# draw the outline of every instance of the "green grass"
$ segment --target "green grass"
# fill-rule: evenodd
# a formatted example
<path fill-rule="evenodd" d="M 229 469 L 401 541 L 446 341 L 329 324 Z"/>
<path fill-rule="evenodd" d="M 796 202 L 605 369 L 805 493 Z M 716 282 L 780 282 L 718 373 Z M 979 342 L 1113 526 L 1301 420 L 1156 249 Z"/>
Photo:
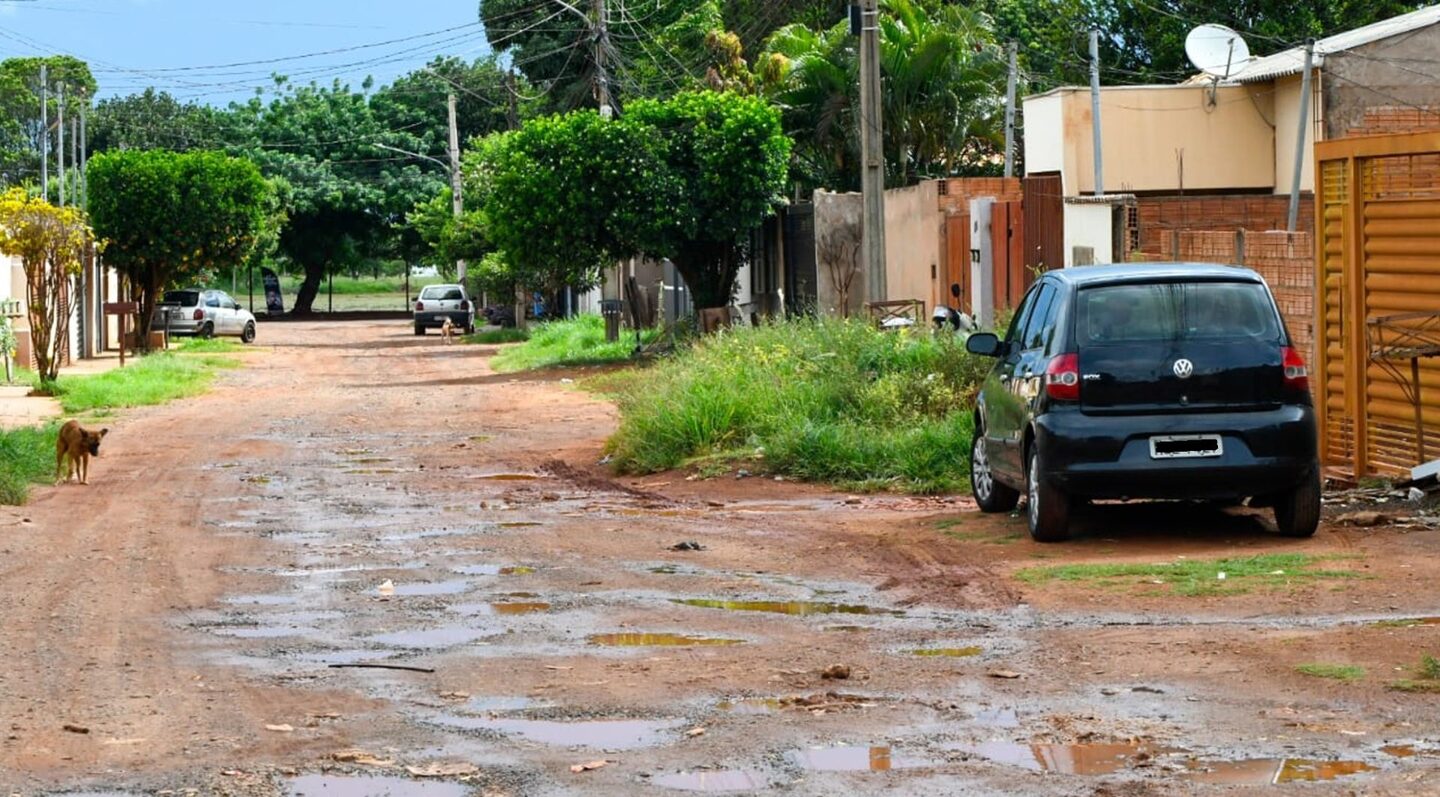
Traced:
<path fill-rule="evenodd" d="M 54 476 L 54 458 L 58 426 L 53 424 L 44 427 L 22 428 L 8 431 L 0 429 L 0 505 L 19 505 L 25 503 L 31 484 L 51 481 Z"/>
<path fill-rule="evenodd" d="M 859 489 L 881 489 L 925 493 L 965 491 L 974 392 L 990 361 L 967 354 L 953 337 L 907 332 L 881 332 L 862 322 L 827 320 L 798 320 L 751 328 L 736 328 L 701 340 L 673 358 L 611 383 L 623 418 L 608 447 L 621 472 L 649 473 L 700 463 L 727 461 L 740 468 Z"/>
<path fill-rule="evenodd" d="M 117 368 L 100 374 L 79 376 L 61 376 L 54 387 L 54 394 L 67 414 L 94 412 L 113 409 L 161 404 L 177 399 L 197 395 L 208 389 L 217 369 L 237 367 L 238 363 L 232 358 L 203 353 L 162 352 L 143 357 L 124 368 Z"/>
<path fill-rule="evenodd" d="M 171 351 L 182 354 L 227 354 L 247 351 L 248 347 L 235 340 L 220 338 L 189 338 L 176 345 L 173 337 Z"/>
<path fill-rule="evenodd" d="M 1390 682 L 1387 686 L 1388 689 L 1395 691 L 1414 693 L 1440 693 L 1440 681 L 1424 681 L 1408 679 L 1400 679 Z"/>
<path fill-rule="evenodd" d="M 1433 656 L 1426 655 L 1422 657 L 1419 673 L 1422 678 L 1433 680 L 1440 680 L 1440 660 Z"/>
<path fill-rule="evenodd" d="M 1345 681 L 1352 681 L 1362 679 L 1366 674 L 1365 668 L 1359 666 L 1318 663 L 1305 663 L 1295 667 L 1296 671 L 1308 676 Z"/>
<path fill-rule="evenodd" d="M 1421 659 L 1414 679 L 1402 679 L 1390 682 L 1387 686 L 1391 690 L 1404 692 L 1419 693 L 1440 693 L 1440 659 L 1430 655 L 1424 655 Z"/>
<path fill-rule="evenodd" d="M 619 340 L 613 343 L 605 341 L 604 319 L 597 315 L 582 315 L 572 319 L 534 325 L 524 343 L 500 353 L 491 362 L 497 371 L 511 372 L 550 367 L 605 364 L 629 361 L 635 348 L 634 332 L 622 333 Z M 649 343 L 659 334 L 655 329 L 642 332 L 642 340 Z"/>
<path fill-rule="evenodd" d="M 461 342 L 469 344 L 486 344 L 491 345 L 524 342 L 530 339 L 529 331 L 511 328 L 501 328 L 480 332 L 476 334 L 462 337 Z"/>
<path fill-rule="evenodd" d="M 1015 574 L 1019 580 L 1034 584 L 1058 581 L 1090 584 L 1101 587 L 1122 587 L 1129 584 L 1159 581 L 1170 587 L 1175 595 L 1200 596 L 1244 593 L 1256 588 L 1273 589 L 1324 580 L 1364 578 L 1362 574 L 1349 570 L 1330 570 L 1313 568 L 1322 558 L 1301 554 L 1268 554 L 1259 556 L 1204 560 L 1185 560 L 1156 564 L 1076 564 L 1022 569 Z M 1225 579 L 1217 577 L 1223 572 Z"/>
<path fill-rule="evenodd" d="M 363 294 L 403 294 L 406 286 L 403 275 L 394 277 L 382 277 L 378 279 L 367 277 L 357 279 L 346 276 L 336 276 L 333 281 L 333 291 L 336 296 Z M 299 290 L 303 277 L 285 275 L 281 277 L 281 291 L 288 296 L 294 296 Z M 432 284 L 441 284 L 447 281 L 439 277 L 412 277 L 410 281 L 411 295 L 417 294 L 422 288 Z M 330 291 L 330 280 L 321 281 L 318 296 L 324 298 Z M 257 277 L 257 297 L 262 293 L 260 285 Z M 243 286 L 240 292 L 244 293 Z"/>

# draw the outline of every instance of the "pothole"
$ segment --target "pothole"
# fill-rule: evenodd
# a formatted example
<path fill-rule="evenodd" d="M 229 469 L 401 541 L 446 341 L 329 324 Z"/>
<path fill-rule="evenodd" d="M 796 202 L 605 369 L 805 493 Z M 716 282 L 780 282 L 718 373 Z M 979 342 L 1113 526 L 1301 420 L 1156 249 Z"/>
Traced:
<path fill-rule="evenodd" d="M 740 611 L 765 612 L 792 615 L 842 614 L 903 616 L 903 612 L 866 606 L 824 602 L 800 601 L 744 601 L 701 599 L 671 599 L 672 603 L 696 607 Z"/>
<path fill-rule="evenodd" d="M 1337 760 L 1327 761 L 1304 759 L 1254 759 L 1242 761 L 1191 761 L 1186 767 L 1191 770 L 1190 779 L 1202 783 L 1220 785 L 1257 785 L 1328 781 L 1377 770 L 1376 766 L 1353 760 Z"/>
<path fill-rule="evenodd" d="M 455 595 L 463 593 L 472 588 L 471 581 L 460 579 L 435 582 L 421 582 L 403 583 L 395 585 L 393 595 L 415 597 Z"/>
<path fill-rule="evenodd" d="M 463 730 L 485 732 L 522 738 L 528 741 L 554 746 L 577 747 L 611 750 L 627 750 L 656 746 L 666 741 L 666 732 L 675 728 L 676 724 L 671 721 L 639 720 L 595 720 L 573 721 L 541 720 L 445 715 L 435 721 L 442 726 Z"/>
<path fill-rule="evenodd" d="M 477 565 L 470 565 L 458 566 L 451 568 L 452 571 L 463 575 L 476 576 L 503 576 L 528 575 L 536 572 L 536 568 L 522 565 L 505 566 L 492 564 L 481 564 Z"/>
<path fill-rule="evenodd" d="M 764 776 L 756 772 L 745 770 L 718 770 L 714 771 L 699 771 L 657 775 L 650 778 L 650 784 L 664 788 L 687 791 L 710 792 L 750 791 L 767 788 L 768 784 Z"/>
<path fill-rule="evenodd" d="M 432 650 L 448 648 L 471 644 L 482 639 L 495 635 L 494 633 L 463 626 L 446 626 L 437 628 L 384 633 L 368 637 L 366 641 L 390 647 L 411 649 Z"/>
<path fill-rule="evenodd" d="M 701 646 L 724 646 L 744 644 L 744 640 L 736 639 L 702 637 L 668 633 L 620 633 L 593 635 L 589 637 L 590 644 L 611 647 L 647 647 L 651 646 L 678 647 Z"/>
<path fill-rule="evenodd" d="M 936 761 L 914 756 L 897 755 L 891 746 L 841 746 L 793 751 L 787 755 L 795 765 L 807 770 L 832 772 L 851 771 L 888 771 L 898 769 L 927 768 L 939 765 Z"/>
<path fill-rule="evenodd" d="M 369 776 L 309 775 L 295 778 L 288 782 L 286 794 L 290 797 L 465 797 L 471 793 L 469 788 L 463 784 L 429 781 L 423 782 L 397 777 Z"/>

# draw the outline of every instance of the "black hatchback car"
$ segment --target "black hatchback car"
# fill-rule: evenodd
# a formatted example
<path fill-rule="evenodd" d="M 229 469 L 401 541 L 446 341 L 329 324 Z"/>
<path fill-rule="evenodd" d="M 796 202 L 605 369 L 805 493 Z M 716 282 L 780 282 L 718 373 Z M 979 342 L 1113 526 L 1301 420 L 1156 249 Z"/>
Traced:
<path fill-rule="evenodd" d="M 1319 522 L 1321 492 L 1316 427 L 1305 362 L 1296 351 L 1264 279 L 1249 269 L 1192 264 L 1147 264 L 1074 268 L 1046 273 L 1026 294 L 1003 341 L 989 332 L 969 336 L 968 351 L 998 359 L 978 395 L 971 458 L 972 493 L 984 512 L 1010 512 L 1025 492 L 1030 533 L 1038 542 L 1067 539 L 1071 507 L 1080 500 L 1125 498 L 1211 500 L 1272 507 L 1280 534 L 1299 537 L 1312 536 Z"/>

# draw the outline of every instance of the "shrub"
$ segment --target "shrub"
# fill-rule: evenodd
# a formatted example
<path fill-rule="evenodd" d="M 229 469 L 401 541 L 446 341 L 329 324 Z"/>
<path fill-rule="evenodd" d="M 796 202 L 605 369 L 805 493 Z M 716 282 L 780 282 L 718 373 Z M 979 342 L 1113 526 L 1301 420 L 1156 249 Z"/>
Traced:
<path fill-rule="evenodd" d="M 27 500 L 30 484 L 49 480 L 53 477 L 55 448 L 58 426 L 51 425 L 43 428 L 21 428 L 8 431 L 0 430 L 0 505 L 21 505 Z"/>
<path fill-rule="evenodd" d="M 509 372 L 556 366 L 593 365 L 627 361 L 632 357 L 635 347 L 634 332 L 622 330 L 619 341 L 609 343 L 605 339 L 604 319 L 597 315 L 581 315 L 571 319 L 543 323 L 533 326 L 525 343 L 500 353 L 491 362 L 496 370 Z M 653 330 L 642 332 L 642 342 L 653 341 L 657 333 Z"/>
<path fill-rule="evenodd" d="M 922 492 L 962 490 L 966 480 L 974 394 L 990 362 L 966 353 L 957 337 L 920 331 L 882 332 L 860 321 L 806 320 L 735 329 L 701 340 L 675 358 L 623 380 L 615 389 L 623 420 L 608 447 L 621 471 L 643 473 L 669 469 L 700 459 L 750 458 L 758 469 L 809 480 Z"/>

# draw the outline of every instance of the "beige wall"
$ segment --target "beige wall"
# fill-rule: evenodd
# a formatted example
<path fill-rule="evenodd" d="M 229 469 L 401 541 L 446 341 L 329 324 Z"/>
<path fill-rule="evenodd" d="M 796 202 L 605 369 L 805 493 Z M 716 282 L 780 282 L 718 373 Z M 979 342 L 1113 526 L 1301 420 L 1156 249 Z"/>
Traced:
<path fill-rule="evenodd" d="M 816 281 L 817 311 L 824 314 L 859 317 L 863 315 L 867 292 L 866 277 L 858 249 L 863 209 L 861 193 L 834 193 L 821 190 L 814 193 L 814 228 L 817 254 Z M 837 268 L 841 274 L 853 269 L 848 296 L 848 313 L 841 308 L 834 277 Z M 852 260 L 831 262 L 837 253 L 844 253 Z"/>
<path fill-rule="evenodd" d="M 916 186 L 886 191 L 886 255 L 887 299 L 892 300 L 922 300 L 930 309 L 935 299 L 936 281 L 931 274 L 937 274 L 941 261 L 940 243 L 944 217 L 939 207 L 938 182 L 926 181 Z"/>
<path fill-rule="evenodd" d="M 1265 104 L 1249 86 L 1226 86 L 1216 90 L 1214 107 L 1209 107 L 1210 86 L 1165 86 L 1109 87 L 1100 90 L 1105 189 L 1108 193 L 1186 190 L 1275 188 L 1275 131 L 1264 114 Z M 1025 100 L 1027 170 L 1034 172 L 1053 170 L 1034 166 L 1061 163 L 1065 194 L 1074 196 L 1094 192 L 1091 102 L 1088 89 L 1064 88 Z M 1053 134 L 1058 115 L 1061 135 Z M 1030 130 L 1038 122 L 1042 129 Z M 1053 106 L 1059 100 L 1059 114 Z"/>
<path fill-rule="evenodd" d="M 1064 265 L 1068 268 L 1074 266 L 1074 246 L 1085 246 L 1094 248 L 1095 264 L 1104 264 L 1114 262 L 1113 251 L 1113 206 L 1106 204 L 1075 204 L 1067 203 L 1064 207 Z"/>
<path fill-rule="evenodd" d="M 1293 176 L 1297 129 L 1302 83 L 1302 75 L 1280 77 L 1272 83 L 1261 84 L 1273 97 L 1273 117 L 1275 129 L 1275 166 L 1276 178 L 1274 188 L 1276 194 L 1290 193 Z M 1312 79 L 1311 104 L 1308 121 L 1304 157 L 1301 174 L 1301 191 L 1313 191 L 1314 144 L 1318 133 L 1323 130 L 1323 116 L 1317 100 L 1319 93 L 1319 81 Z M 1322 74 L 1316 69 L 1316 76 Z"/>

